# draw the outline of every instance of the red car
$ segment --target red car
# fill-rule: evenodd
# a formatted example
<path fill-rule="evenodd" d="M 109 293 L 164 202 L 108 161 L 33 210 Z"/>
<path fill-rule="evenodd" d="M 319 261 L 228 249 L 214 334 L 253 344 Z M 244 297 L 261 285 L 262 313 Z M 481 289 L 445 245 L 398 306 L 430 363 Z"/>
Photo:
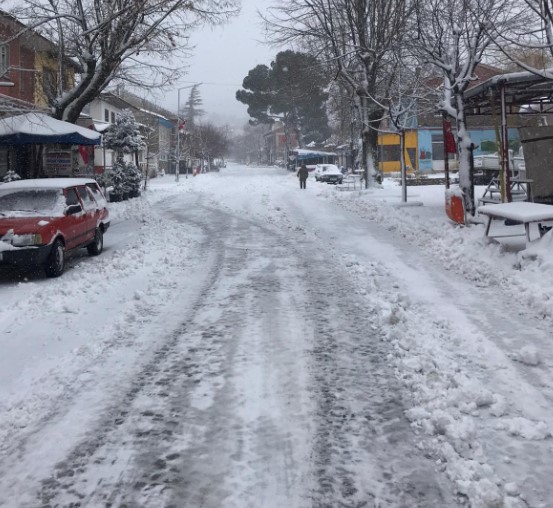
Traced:
<path fill-rule="evenodd" d="M 49 178 L 22 180 L 0 184 L 0 264 L 8 264 L 18 266 L 42 266 L 49 277 L 58 277 L 64 270 L 66 253 L 74 249 L 86 247 L 90 255 L 99 255 L 103 249 L 103 236 L 110 223 L 106 199 L 95 180 L 83 178 Z"/>

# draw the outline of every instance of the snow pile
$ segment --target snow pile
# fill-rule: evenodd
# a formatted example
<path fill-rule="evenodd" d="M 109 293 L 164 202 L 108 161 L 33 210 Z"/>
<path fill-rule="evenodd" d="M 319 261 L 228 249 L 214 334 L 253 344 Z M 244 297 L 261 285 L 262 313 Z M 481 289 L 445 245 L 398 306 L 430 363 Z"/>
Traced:
<path fill-rule="evenodd" d="M 466 228 L 455 226 L 445 218 L 443 199 L 443 190 L 438 186 L 432 186 L 429 192 L 442 197 L 436 202 L 433 196 L 429 206 L 406 209 L 393 206 L 398 203 L 397 190 L 393 192 L 394 187 L 389 187 L 380 193 L 374 190 L 356 192 L 351 194 L 336 192 L 332 189 L 324 188 L 318 189 L 318 194 L 327 199 L 333 199 L 343 207 L 372 221 L 380 223 L 425 251 L 444 265 L 457 272 L 480 286 L 501 286 L 502 291 L 510 291 L 513 299 L 521 300 L 530 307 L 534 307 L 539 315 L 553 318 L 553 286 L 543 284 L 544 270 L 553 276 L 552 253 L 553 234 L 549 233 L 529 247 L 525 253 L 525 262 L 521 263 L 520 259 L 522 255 L 507 250 L 500 244 L 489 243 L 484 240 L 484 225 L 477 225 Z M 529 259 L 533 253 L 538 257 L 537 261 Z M 426 192 L 423 188 L 418 192 Z"/>
<path fill-rule="evenodd" d="M 455 484 L 459 495 L 468 499 L 472 506 L 490 507 L 534 505 L 528 499 L 522 500 L 519 488 L 512 482 L 516 477 L 511 470 L 503 471 L 499 464 L 487 462 L 487 448 L 515 449 L 520 446 L 523 457 L 532 442 L 548 440 L 551 436 L 550 424 L 539 419 L 541 408 L 520 405 L 515 409 L 510 400 L 513 396 L 507 386 L 524 390 L 525 383 L 508 364 L 508 357 L 491 344 L 483 334 L 462 323 L 436 318 L 436 314 L 394 288 L 384 293 L 381 284 L 378 288 L 378 301 L 371 302 L 379 312 L 381 326 L 395 349 L 395 355 L 390 357 L 408 393 L 412 393 L 411 408 L 405 413 L 414 428 L 421 436 L 421 446 L 436 458 L 441 468 Z M 393 193 L 386 197 L 386 190 L 353 193 L 349 195 L 323 187 L 317 190 L 318 197 L 332 200 L 341 206 L 385 228 L 420 248 L 442 264 L 482 288 L 498 288 L 520 303 L 521 313 L 533 313 L 539 320 L 553 317 L 553 293 L 550 284 L 544 284 L 553 274 L 553 269 L 546 265 L 552 258 L 547 236 L 534 245 L 540 244 L 538 262 L 526 257 L 524 265 L 519 262 L 521 256 L 497 244 L 488 244 L 482 241 L 483 228 L 479 226 L 468 228 L 455 227 L 445 219 L 442 202 L 433 207 L 406 209 L 393 206 L 398 200 Z M 537 366 L 540 362 L 540 349 L 528 344 L 516 350 L 510 355 L 513 360 L 528 366 Z M 498 369 L 495 374 L 505 381 L 498 393 L 486 378 L 486 369 Z M 358 281 L 366 278 L 368 274 L 356 266 L 354 259 L 347 261 Z M 523 416 L 517 414 L 522 407 L 529 413 Z M 526 444 L 512 442 L 512 438 L 525 440 Z M 549 274 L 544 278 L 543 267 Z M 531 398 L 537 395 L 523 394 Z"/>
<path fill-rule="evenodd" d="M 504 430 L 513 436 L 519 436 L 525 439 L 531 440 L 542 441 L 552 436 L 551 431 L 545 423 L 541 421 L 535 422 L 522 417 L 515 418 L 505 419 L 499 423 L 495 428 Z"/>
<path fill-rule="evenodd" d="M 530 268 L 531 267 L 536 265 L 540 268 L 548 271 L 553 269 L 553 257 L 551 254 L 553 251 L 553 230 L 549 230 L 544 236 L 532 242 L 531 245 L 520 254 L 521 264 Z"/>
<path fill-rule="evenodd" d="M 540 358 L 538 350 L 532 346 L 526 346 L 516 352 L 511 356 L 514 360 L 522 363 L 529 366 L 537 366 L 540 362 Z"/>

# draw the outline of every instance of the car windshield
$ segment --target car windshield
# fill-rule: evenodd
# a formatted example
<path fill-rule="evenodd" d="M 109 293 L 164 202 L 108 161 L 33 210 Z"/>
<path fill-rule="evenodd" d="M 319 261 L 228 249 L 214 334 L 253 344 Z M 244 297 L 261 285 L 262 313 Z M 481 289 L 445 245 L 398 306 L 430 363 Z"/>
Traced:
<path fill-rule="evenodd" d="M 2 190 L 0 187 L 0 216 L 35 215 L 63 215 L 63 205 L 60 203 L 61 191 L 54 189 L 10 189 Z"/>

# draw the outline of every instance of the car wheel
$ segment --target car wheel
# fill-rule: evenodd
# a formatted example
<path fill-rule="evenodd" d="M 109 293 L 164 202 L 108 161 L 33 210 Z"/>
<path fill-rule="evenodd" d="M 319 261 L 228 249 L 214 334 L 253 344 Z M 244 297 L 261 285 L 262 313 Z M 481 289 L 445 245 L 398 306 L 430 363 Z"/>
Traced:
<path fill-rule="evenodd" d="M 100 228 L 96 228 L 93 242 L 87 246 L 88 253 L 93 256 L 99 255 L 103 249 L 103 234 Z"/>
<path fill-rule="evenodd" d="M 45 272 L 48 277 L 58 277 L 63 273 L 65 265 L 65 249 L 62 240 L 58 238 L 54 242 L 50 253 L 44 267 Z"/>

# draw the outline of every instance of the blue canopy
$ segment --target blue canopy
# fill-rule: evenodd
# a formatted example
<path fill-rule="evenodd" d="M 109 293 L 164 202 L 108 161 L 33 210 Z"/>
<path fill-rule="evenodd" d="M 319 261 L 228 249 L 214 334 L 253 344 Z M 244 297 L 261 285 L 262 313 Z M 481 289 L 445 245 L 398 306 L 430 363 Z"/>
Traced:
<path fill-rule="evenodd" d="M 101 142 L 101 134 L 90 129 L 66 122 L 55 119 L 44 114 L 31 112 L 24 114 L 0 119 L 0 145 L 43 144 L 99 145 Z"/>
<path fill-rule="evenodd" d="M 337 156 L 336 152 L 328 152 L 316 150 L 304 149 L 296 149 L 291 152 L 293 158 L 297 161 L 301 161 L 305 162 L 310 161 L 316 163 L 326 163 L 330 161 L 334 161 Z"/>

